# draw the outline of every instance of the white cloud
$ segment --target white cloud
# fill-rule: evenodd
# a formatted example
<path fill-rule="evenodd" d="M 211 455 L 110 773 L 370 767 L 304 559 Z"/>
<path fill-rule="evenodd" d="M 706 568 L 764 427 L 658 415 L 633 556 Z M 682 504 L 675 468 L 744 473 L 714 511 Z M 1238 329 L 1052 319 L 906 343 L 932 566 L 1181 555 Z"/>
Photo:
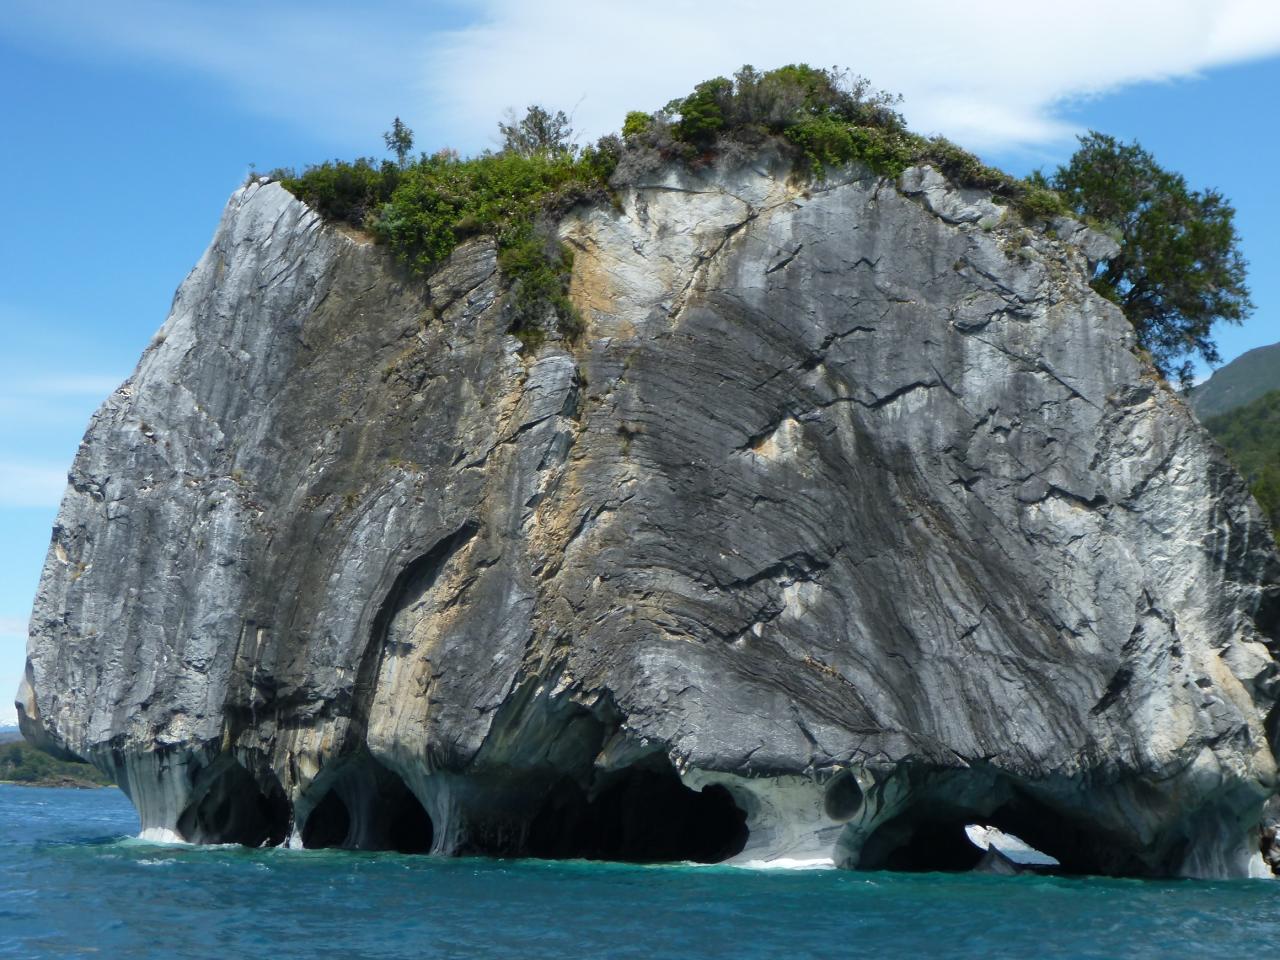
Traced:
<path fill-rule="evenodd" d="M 1026 146 L 1061 139 L 1071 131 L 1054 112 L 1065 99 L 1099 94 L 1126 84 L 1184 76 L 1220 64 L 1280 51 L 1280 6 L 1268 0 L 1083 0 L 1067 5 L 1021 0 L 983 0 L 962 4 L 932 0 L 903 0 L 891 5 L 815 0 L 789 11 L 773 0 L 688 4 L 682 0 L 547 0 L 533 5 L 522 0 L 486 0 L 483 23 L 435 37 L 425 77 L 452 126 L 474 139 L 512 99 L 568 106 L 582 100 L 575 119 L 592 135 L 618 126 L 626 109 L 654 109 L 706 77 L 730 72 L 745 61 L 764 68 L 791 61 L 847 65 L 880 87 L 904 93 L 907 117 L 921 132 L 942 132 L 973 148 Z"/>
<path fill-rule="evenodd" d="M 67 470 L 65 465 L 16 461 L 0 461 L 0 508 L 55 507 L 59 505 L 67 484 Z"/>
<path fill-rule="evenodd" d="M 183 0 L 137 0 L 129 5 L 11 0 L 0 23 L 0 34 L 70 46 L 93 55 L 149 59 L 217 78 L 258 112 L 292 120 L 333 141 L 353 136 L 373 150 L 391 112 L 415 117 L 465 151 L 487 146 L 503 109 L 536 101 L 567 109 L 576 104 L 576 124 L 591 137 L 617 127 L 627 109 L 654 109 L 711 75 L 729 73 L 746 61 L 765 68 L 792 61 L 849 66 L 881 87 L 903 93 L 908 118 L 923 132 L 943 132 L 976 150 L 1055 143 L 1072 131 L 1056 112 L 1064 101 L 1106 92 L 1128 84 L 1190 76 L 1208 68 L 1280 51 L 1280 5 L 1270 0 L 1080 0 L 1068 5 L 1037 0 L 900 0 L 893 4 L 814 0 L 793 9 L 772 0 L 571 0 L 378 3 L 352 6 L 323 0 L 261 4 L 230 0 L 212 4 Z"/>

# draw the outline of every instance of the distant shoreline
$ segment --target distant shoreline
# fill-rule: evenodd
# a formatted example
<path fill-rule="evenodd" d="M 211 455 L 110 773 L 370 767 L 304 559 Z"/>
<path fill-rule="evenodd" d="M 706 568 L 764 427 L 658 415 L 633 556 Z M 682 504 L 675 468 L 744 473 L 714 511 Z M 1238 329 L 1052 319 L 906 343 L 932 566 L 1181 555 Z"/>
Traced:
<path fill-rule="evenodd" d="M 20 734 L 10 735 L 6 732 L 0 735 L 0 782 L 20 786 L 87 789 L 113 785 L 108 777 L 89 764 L 78 761 L 61 760 L 43 752 L 25 741 Z"/>
<path fill-rule="evenodd" d="M 100 784 L 68 777 L 69 778 L 52 778 L 47 780 L 33 781 L 0 780 L 0 786 L 8 786 L 42 788 L 94 790 L 113 788 L 115 784 Z"/>

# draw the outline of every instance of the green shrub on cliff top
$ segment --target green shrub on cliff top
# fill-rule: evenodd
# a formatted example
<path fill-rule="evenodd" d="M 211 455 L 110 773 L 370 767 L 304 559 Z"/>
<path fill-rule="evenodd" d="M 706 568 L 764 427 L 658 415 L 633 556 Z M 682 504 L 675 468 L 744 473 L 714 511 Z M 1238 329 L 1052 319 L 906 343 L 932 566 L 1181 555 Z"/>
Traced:
<path fill-rule="evenodd" d="M 389 200 L 398 183 L 400 170 L 392 161 L 378 162 L 371 158 L 359 158 L 352 162 L 334 160 L 310 167 L 300 177 L 287 170 L 276 170 L 271 174 L 287 189 L 328 218 L 362 227 L 367 215 Z"/>
<path fill-rule="evenodd" d="M 579 173 L 575 159 L 568 155 L 501 153 L 463 160 L 445 154 L 427 158 L 405 169 L 388 201 L 376 209 L 366 223 L 373 233 L 416 268 L 425 271 L 442 262 L 462 239 L 479 235 L 493 236 L 501 249 L 521 240 L 547 197 L 576 184 Z"/>
<path fill-rule="evenodd" d="M 1034 220 L 1067 213 L 1066 205 L 1043 183 L 1019 180 L 982 163 L 977 157 L 941 137 L 926 139 L 910 132 L 896 108 L 902 98 L 874 88 L 867 80 L 840 69 L 821 69 L 798 63 L 762 73 L 746 65 L 730 79 L 721 77 L 699 84 L 691 94 L 650 115 L 630 113 L 624 130 L 629 146 L 653 148 L 665 160 L 680 159 L 698 164 L 740 146 L 757 146 L 769 141 L 792 152 L 804 172 L 820 180 L 827 170 L 858 161 L 882 176 L 896 177 L 913 164 L 930 163 L 958 185 L 986 190 Z"/>
<path fill-rule="evenodd" d="M 807 166 L 820 175 L 828 168 L 841 166 L 853 160 L 864 163 L 874 171 L 885 176 L 896 177 L 915 161 L 916 155 L 912 138 L 896 130 L 852 125 L 829 116 L 806 117 L 786 130 L 786 138 L 798 148 Z"/>
<path fill-rule="evenodd" d="M 501 268 L 514 287 L 511 331 L 530 344 L 541 340 L 540 324 L 550 310 L 560 332 L 573 337 L 582 325 L 567 297 L 569 256 L 540 224 L 547 209 L 605 189 L 616 160 L 606 145 L 584 149 L 506 150 L 463 160 L 449 150 L 401 166 L 388 162 L 375 166 L 371 160 L 326 163 L 280 179 L 282 185 L 326 216 L 367 230 L 416 271 L 425 274 L 443 262 L 461 241 L 477 235 L 495 239 Z"/>
<path fill-rule="evenodd" d="M 622 137 L 629 138 L 642 135 L 649 131 L 653 121 L 651 115 L 642 111 L 629 111 L 625 117 L 622 129 Z"/>

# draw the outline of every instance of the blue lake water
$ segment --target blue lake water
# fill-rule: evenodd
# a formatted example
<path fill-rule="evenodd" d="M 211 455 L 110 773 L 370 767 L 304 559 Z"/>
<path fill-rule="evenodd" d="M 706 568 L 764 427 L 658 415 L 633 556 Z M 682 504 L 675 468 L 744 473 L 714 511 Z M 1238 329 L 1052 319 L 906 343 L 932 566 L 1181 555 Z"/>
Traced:
<path fill-rule="evenodd" d="M 393 854 L 157 846 L 128 839 L 139 828 L 132 807 L 118 790 L 79 791 L 0 786 L 0 957 L 33 958 L 364 958 L 733 958 L 737 960 L 825 957 L 912 958 L 1227 958 L 1268 956 L 1280 943 L 1280 886 L 1273 881 L 1177 882 L 802 871 L 755 871 L 729 867 L 665 867 L 416 857 Z"/>

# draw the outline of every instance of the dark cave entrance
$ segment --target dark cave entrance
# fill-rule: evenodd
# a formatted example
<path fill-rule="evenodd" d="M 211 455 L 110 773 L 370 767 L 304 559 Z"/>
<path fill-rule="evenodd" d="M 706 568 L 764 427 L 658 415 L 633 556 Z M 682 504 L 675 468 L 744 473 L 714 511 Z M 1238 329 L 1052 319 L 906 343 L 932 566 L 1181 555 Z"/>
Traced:
<path fill-rule="evenodd" d="M 339 848 L 362 850 L 387 850 L 408 854 L 429 853 L 434 839 L 433 824 L 425 809 L 401 778 L 371 757 L 367 756 L 344 766 L 320 801 L 308 815 L 302 829 L 302 844 L 306 849 Z"/>
<path fill-rule="evenodd" d="M 178 819 L 177 828 L 180 835 L 190 842 L 211 844 L 232 843 L 250 847 L 277 846 L 287 837 L 290 819 L 290 807 L 279 784 L 274 782 L 265 790 L 247 769 L 236 760 L 209 767 L 207 779 L 197 799 L 190 804 Z"/>
<path fill-rule="evenodd" d="M 1026 843 L 1030 847 L 1057 860 L 1059 866 L 1033 868 L 1063 874 L 1112 874 L 1117 871 L 1110 845 L 1092 833 L 1083 830 L 1044 803 L 1016 789 L 1005 793 L 1006 799 L 991 812 L 951 805 L 934 797 L 917 802 L 876 829 L 863 843 L 857 863 L 858 869 L 916 872 L 961 872 L 976 869 L 988 854 L 968 838 L 965 827 L 972 824 L 993 827 Z"/>
<path fill-rule="evenodd" d="M 308 816 L 301 833 L 303 846 L 308 849 L 320 849 L 344 846 L 351 828 L 351 818 L 348 808 L 335 792 L 329 791 Z"/>
<path fill-rule="evenodd" d="M 575 781 L 562 780 L 549 792 L 526 832 L 523 855 L 547 859 L 583 859 L 645 863 L 680 862 L 719 863 L 743 851 L 748 838 L 746 816 L 724 786 L 710 785 L 698 792 L 684 785 L 668 763 L 658 767 L 630 767 L 611 776 L 590 797 Z"/>
<path fill-rule="evenodd" d="M 963 872 L 973 870 L 983 858 L 984 851 L 969 841 L 964 828 L 979 818 L 962 815 L 941 819 L 917 817 L 908 812 L 892 819 L 875 830 L 864 844 L 858 863 L 859 869 L 917 872 Z"/>

